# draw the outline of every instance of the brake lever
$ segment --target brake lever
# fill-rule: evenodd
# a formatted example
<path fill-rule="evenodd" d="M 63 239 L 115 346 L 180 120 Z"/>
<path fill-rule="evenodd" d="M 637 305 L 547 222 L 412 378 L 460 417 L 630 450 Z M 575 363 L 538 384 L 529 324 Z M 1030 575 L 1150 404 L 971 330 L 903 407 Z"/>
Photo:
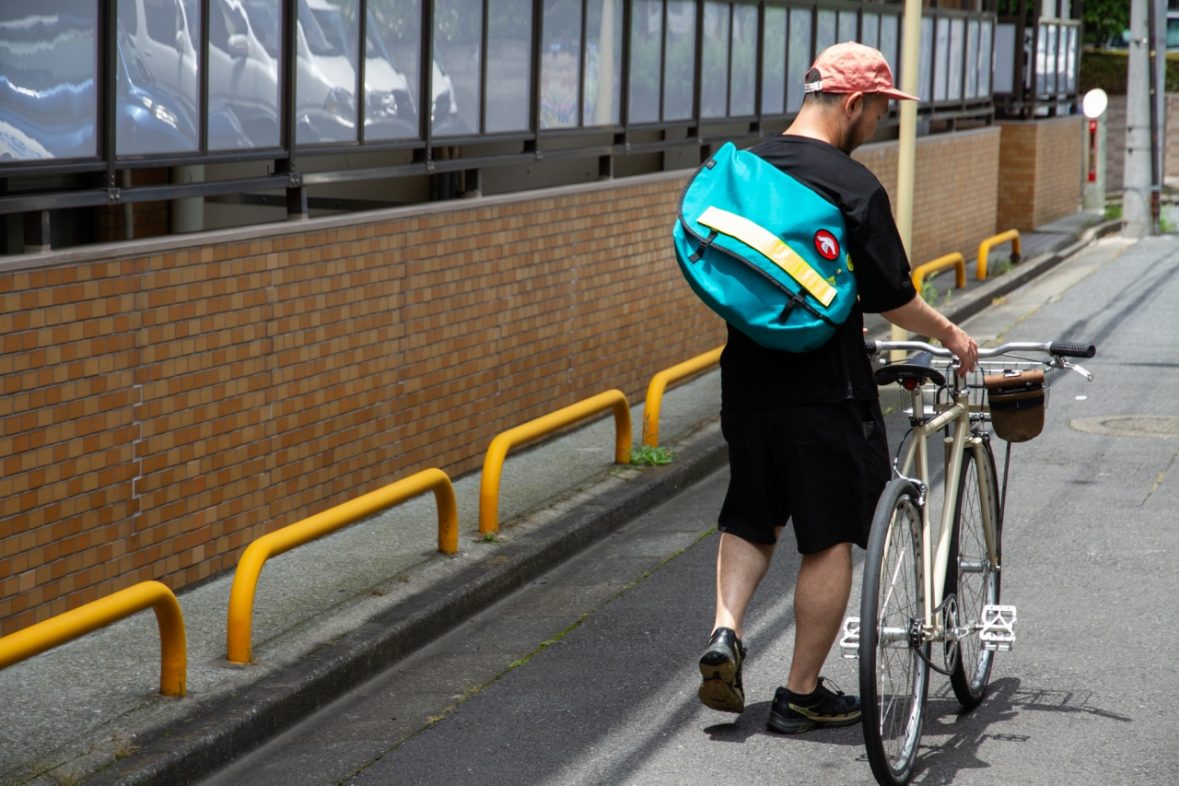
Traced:
<path fill-rule="evenodd" d="M 1092 382 L 1093 380 L 1093 374 L 1078 364 L 1071 363 L 1067 360 L 1063 358 L 1060 358 L 1060 367 L 1063 369 L 1068 369 L 1076 372 L 1087 379 L 1087 381 Z"/>

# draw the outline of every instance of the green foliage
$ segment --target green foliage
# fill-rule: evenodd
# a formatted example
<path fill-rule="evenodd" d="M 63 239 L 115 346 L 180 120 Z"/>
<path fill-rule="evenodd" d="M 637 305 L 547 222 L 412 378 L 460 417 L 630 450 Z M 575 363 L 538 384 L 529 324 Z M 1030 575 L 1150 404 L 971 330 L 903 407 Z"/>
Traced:
<path fill-rule="evenodd" d="M 1103 218 L 1107 221 L 1116 220 L 1122 218 L 1122 204 L 1119 202 L 1108 204 L 1105 208 Z"/>
<path fill-rule="evenodd" d="M 1159 219 L 1159 231 L 1163 234 L 1174 234 L 1176 231 L 1176 224 L 1165 215 L 1161 215 Z"/>
<path fill-rule="evenodd" d="M 1112 95 L 1125 95 L 1127 78 L 1127 55 L 1125 51 L 1108 50 L 1082 51 L 1079 81 L 1081 95 L 1091 89 L 1100 87 Z M 1166 58 L 1165 77 L 1167 93 L 1179 91 L 1179 52 L 1168 52 Z"/>
<path fill-rule="evenodd" d="M 1130 26 L 1130 4 L 1124 0 L 1085 0 L 1083 10 L 1084 44 L 1099 45 L 1110 38 L 1119 34 Z"/>
<path fill-rule="evenodd" d="M 670 464 L 674 458 L 673 452 L 667 448 L 651 446 L 643 444 L 632 449 L 631 460 L 631 464 L 637 466 L 654 466 Z"/>

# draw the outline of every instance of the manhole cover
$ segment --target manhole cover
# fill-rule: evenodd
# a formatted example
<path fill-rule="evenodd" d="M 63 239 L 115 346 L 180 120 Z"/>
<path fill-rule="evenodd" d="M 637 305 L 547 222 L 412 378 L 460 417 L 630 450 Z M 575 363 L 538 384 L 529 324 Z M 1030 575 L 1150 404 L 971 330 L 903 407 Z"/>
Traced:
<path fill-rule="evenodd" d="M 1143 415 L 1121 415 L 1073 419 L 1071 423 L 1072 427 L 1079 431 L 1111 436 L 1152 437 L 1179 437 L 1179 416 Z"/>

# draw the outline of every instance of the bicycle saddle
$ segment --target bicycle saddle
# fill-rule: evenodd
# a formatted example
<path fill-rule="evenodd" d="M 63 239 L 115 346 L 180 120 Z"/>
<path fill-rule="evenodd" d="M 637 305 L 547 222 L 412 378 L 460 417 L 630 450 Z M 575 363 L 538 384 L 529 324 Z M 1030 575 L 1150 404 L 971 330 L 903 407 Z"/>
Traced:
<path fill-rule="evenodd" d="M 939 386 L 944 386 L 946 382 L 944 374 L 932 366 L 932 355 L 923 352 L 912 356 L 903 361 L 885 365 L 875 370 L 874 377 L 877 385 L 886 385 L 896 382 L 909 389 L 929 381 Z"/>

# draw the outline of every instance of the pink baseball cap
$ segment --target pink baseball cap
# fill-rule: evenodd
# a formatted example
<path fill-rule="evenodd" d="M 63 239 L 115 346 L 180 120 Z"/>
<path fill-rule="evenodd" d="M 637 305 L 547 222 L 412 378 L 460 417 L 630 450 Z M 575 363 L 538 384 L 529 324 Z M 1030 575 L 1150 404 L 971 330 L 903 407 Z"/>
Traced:
<path fill-rule="evenodd" d="M 916 96 L 908 94 L 894 88 L 892 71 L 883 55 L 877 49 L 855 42 L 845 42 L 830 46 L 819 55 L 812 66 L 812 70 L 818 70 L 820 78 L 816 81 L 805 82 L 804 92 L 846 93 L 859 92 L 882 95 L 901 100 L 918 100 Z"/>

